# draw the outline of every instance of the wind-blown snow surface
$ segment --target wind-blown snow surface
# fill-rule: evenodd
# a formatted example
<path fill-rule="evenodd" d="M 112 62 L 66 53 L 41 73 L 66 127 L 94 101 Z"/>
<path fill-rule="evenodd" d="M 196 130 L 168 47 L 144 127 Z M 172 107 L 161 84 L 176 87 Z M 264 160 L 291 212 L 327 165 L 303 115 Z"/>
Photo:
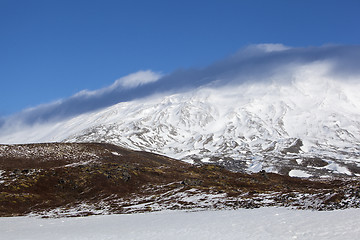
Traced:
<path fill-rule="evenodd" d="M 336 239 L 342 240 L 351 239 L 360 239 L 360 209 L 354 209 L 340 210 L 328 212 L 290 210 L 283 208 L 261 208 L 259 209 L 245 209 L 229 211 L 212 211 L 190 212 L 170 211 L 142 214 L 95 216 L 76 218 L 43 219 L 27 217 L 0 218 L 0 239 L 14 240 L 22 239 L 35 240 L 50 239 L 54 240 L 67 239 L 75 239 L 79 240 L 86 239 L 127 239 L 154 239 L 195 240 L 224 239 L 228 240 L 235 239 L 244 239 L 248 240 L 259 239 L 287 239 L 325 240 Z"/>
<path fill-rule="evenodd" d="M 107 142 L 134 149 L 152 151 L 187 161 L 200 161 L 209 162 L 216 161 L 236 170 L 243 169 L 256 172 L 262 170 L 284 173 L 289 173 L 290 169 L 285 170 L 288 165 L 303 172 L 302 176 L 325 175 L 336 173 L 346 175 L 359 175 L 360 141 L 360 81 L 356 79 L 329 76 L 331 65 L 327 62 L 316 62 L 294 67 L 291 72 L 275 74 L 269 80 L 238 84 L 230 84 L 215 88 L 211 85 L 204 86 L 191 91 L 169 95 L 157 95 L 143 99 L 120 103 L 99 111 L 83 114 L 73 118 L 54 123 L 34 125 L 29 127 L 23 127 L 11 133 L 0 135 L 0 143 L 21 143 L 59 141 L 80 142 Z"/>

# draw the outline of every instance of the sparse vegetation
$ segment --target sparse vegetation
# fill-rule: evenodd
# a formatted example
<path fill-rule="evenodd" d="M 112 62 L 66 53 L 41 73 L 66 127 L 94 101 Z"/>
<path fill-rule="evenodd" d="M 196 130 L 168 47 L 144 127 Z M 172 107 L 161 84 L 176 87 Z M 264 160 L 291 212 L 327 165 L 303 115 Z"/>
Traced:
<path fill-rule="evenodd" d="M 0 216 L 10 216 L 31 214 L 40 214 L 46 216 L 72 216 L 97 214 L 154 211 L 165 209 L 242 208 L 251 208 L 265 206 L 289 206 L 299 208 L 308 208 L 320 210 L 327 210 L 351 207 L 360 207 L 360 183 L 358 179 L 308 180 L 271 173 L 261 172 L 254 174 L 237 173 L 228 171 L 223 167 L 212 164 L 197 166 L 151 153 L 133 151 L 108 144 L 89 143 L 77 144 L 55 143 L 51 144 L 39 144 L 6 146 L 6 154 L 3 152 L 0 158 L 0 167 L 2 171 L 0 185 Z"/>

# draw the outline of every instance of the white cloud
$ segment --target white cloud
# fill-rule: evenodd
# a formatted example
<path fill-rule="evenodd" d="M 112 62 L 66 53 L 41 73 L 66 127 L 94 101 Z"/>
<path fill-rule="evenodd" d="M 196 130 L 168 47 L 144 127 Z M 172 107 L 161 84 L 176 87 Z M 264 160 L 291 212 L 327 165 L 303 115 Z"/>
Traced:
<path fill-rule="evenodd" d="M 112 87 L 116 87 L 121 86 L 121 87 L 129 89 L 129 88 L 133 88 L 146 84 L 150 83 L 155 82 L 161 78 L 162 74 L 154 72 L 150 70 L 145 70 L 147 71 L 140 71 L 130 74 L 119 79 L 112 85 Z"/>
<path fill-rule="evenodd" d="M 8 124 L 13 125 L 17 122 L 22 122 L 31 125 L 39 122 L 54 121 L 97 110 L 118 103 L 168 92 L 178 92 L 205 86 L 217 87 L 227 85 L 236 85 L 248 83 L 273 81 L 275 79 L 281 79 L 284 83 L 293 81 L 299 73 L 309 75 L 320 74 L 348 81 L 353 80 L 359 82 L 360 71 L 358 65 L 360 61 L 360 46 L 330 46 L 299 48 L 291 48 L 281 44 L 258 44 L 248 46 L 231 56 L 201 69 L 195 69 L 179 70 L 165 76 L 159 73 L 148 70 L 144 70 L 133 73 L 116 80 L 112 85 L 95 91 L 84 90 L 66 99 L 28 109 L 5 119 L 0 119 L 0 130 L 3 131 Z M 310 73 L 308 66 L 312 66 L 315 62 L 315 67 L 310 68 Z"/>
<path fill-rule="evenodd" d="M 266 52 L 282 51 L 290 49 L 290 47 L 288 47 L 282 44 L 257 44 L 256 47 Z"/>
<path fill-rule="evenodd" d="M 163 75 L 160 73 L 154 72 L 150 70 L 144 70 L 146 71 L 141 70 L 141 71 L 136 72 L 125 76 L 118 79 L 111 85 L 107 87 L 100 89 L 92 91 L 87 90 L 83 90 L 72 96 L 75 97 L 84 97 L 99 96 L 115 90 L 128 89 L 139 87 L 139 86 L 155 82 L 159 80 Z"/>
<path fill-rule="evenodd" d="M 244 49 L 241 50 L 241 52 L 245 51 L 246 52 L 259 52 L 257 51 L 268 53 L 273 52 L 277 52 L 286 50 L 291 49 L 291 48 L 282 44 L 278 44 L 267 43 L 263 44 L 256 44 L 250 45 Z"/>

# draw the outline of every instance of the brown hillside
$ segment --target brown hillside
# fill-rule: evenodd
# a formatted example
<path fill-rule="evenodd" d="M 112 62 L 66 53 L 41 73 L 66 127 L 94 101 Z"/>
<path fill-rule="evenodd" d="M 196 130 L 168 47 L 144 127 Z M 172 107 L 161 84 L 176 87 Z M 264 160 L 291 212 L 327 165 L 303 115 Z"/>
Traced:
<path fill-rule="evenodd" d="M 358 180 L 308 180 L 264 172 L 251 175 L 231 172 L 221 167 L 213 165 L 196 166 L 155 154 L 151 153 L 134 151 L 109 144 L 89 143 L 49 143 L 45 144 L 11 145 L 0 145 L 0 216 L 23 215 L 33 213 L 45 216 L 73 216 L 94 214 L 123 213 L 169 209 L 234 208 L 243 207 L 280 206 L 292 206 L 301 208 L 330 209 L 352 207 L 359 207 L 360 192 Z"/>

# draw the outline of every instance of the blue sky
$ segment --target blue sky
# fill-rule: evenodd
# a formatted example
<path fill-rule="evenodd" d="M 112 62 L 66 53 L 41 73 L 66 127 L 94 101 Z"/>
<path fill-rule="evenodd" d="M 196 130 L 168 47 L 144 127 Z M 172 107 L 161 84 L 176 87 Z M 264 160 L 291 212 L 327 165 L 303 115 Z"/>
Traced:
<path fill-rule="evenodd" d="M 0 116 L 12 114 L 26 108 L 69 97 L 84 89 L 95 90 L 112 85 L 115 80 L 134 72 L 151 69 L 152 71 L 167 74 L 179 69 L 200 68 L 233 54 L 240 49 L 251 44 L 266 43 L 281 43 L 288 46 L 297 47 L 319 46 L 328 44 L 359 45 L 360 1 L 339 0 L 295 1 L 288 0 L 268 1 L 247 0 L 241 1 L 186 1 L 154 1 L 68 0 L 55 1 L 51 0 L 0 0 Z"/>

